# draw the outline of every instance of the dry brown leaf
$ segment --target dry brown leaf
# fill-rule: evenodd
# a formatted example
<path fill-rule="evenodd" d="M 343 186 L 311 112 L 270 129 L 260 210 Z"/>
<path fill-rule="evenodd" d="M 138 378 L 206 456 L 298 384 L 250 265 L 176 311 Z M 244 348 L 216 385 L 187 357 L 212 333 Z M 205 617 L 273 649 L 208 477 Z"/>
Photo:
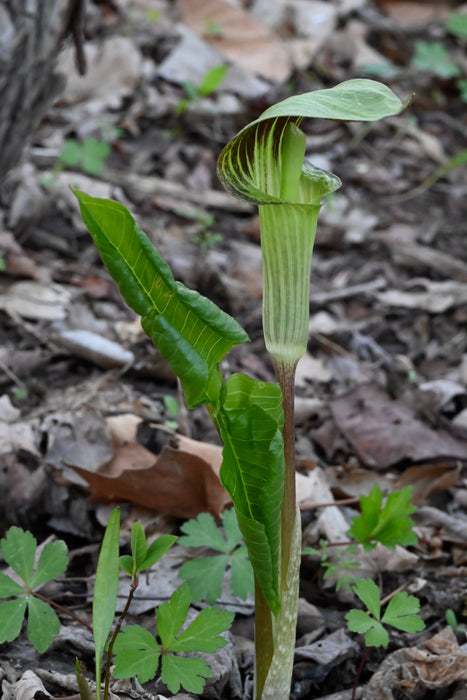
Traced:
<path fill-rule="evenodd" d="M 409 697 L 415 697 L 414 693 L 418 691 L 434 691 L 440 688 L 444 688 L 458 681 L 467 680 L 467 654 L 460 649 L 452 629 L 448 627 L 418 647 L 401 649 L 390 654 L 382 663 L 365 688 L 363 694 L 363 700 L 394 700 L 393 691 L 400 690 Z"/>
<path fill-rule="evenodd" d="M 180 0 L 179 4 L 182 14 L 183 22 L 200 35 L 207 42 L 215 47 L 231 60 L 248 72 L 276 82 L 281 82 L 287 80 L 291 71 L 291 66 L 288 54 L 283 42 L 243 9 L 233 6 L 221 0 Z M 217 25 L 221 28 L 220 35 L 209 33 L 207 29 L 210 23 Z"/>
<path fill-rule="evenodd" d="M 391 466 L 405 461 L 432 461 L 436 459 L 467 459 L 467 444 L 462 440 L 457 439 L 443 430 L 435 430 L 415 417 L 411 409 L 400 400 L 392 400 L 382 389 L 375 385 L 368 384 L 361 386 L 347 394 L 331 401 L 330 406 L 336 424 L 351 444 L 362 462 L 376 469 L 386 469 Z"/>
<path fill-rule="evenodd" d="M 420 0 L 375 0 L 377 5 L 397 22 L 404 26 L 423 25 L 431 21 L 447 20 L 450 5 L 456 4 L 451 0 L 445 0 L 443 3 L 438 0 L 425 0 L 421 3 Z"/>
<path fill-rule="evenodd" d="M 441 492 L 458 484 L 460 476 L 459 464 L 454 462 L 443 462 L 438 463 L 415 465 L 406 469 L 397 481 L 395 485 L 396 488 L 402 488 L 408 485 L 412 486 L 412 502 L 418 505 L 426 502 L 429 495 Z"/>
<path fill-rule="evenodd" d="M 219 470 L 221 462 L 221 448 L 175 435 L 174 446 L 165 445 L 159 457 L 137 443 L 115 444 L 115 457 L 96 473 L 77 467 L 73 467 L 76 472 L 87 481 L 90 487 L 91 500 L 105 503 L 129 501 L 148 508 L 180 518 L 193 518 L 201 512 L 210 512 L 218 519 L 225 505 L 231 500 L 219 481 Z"/>

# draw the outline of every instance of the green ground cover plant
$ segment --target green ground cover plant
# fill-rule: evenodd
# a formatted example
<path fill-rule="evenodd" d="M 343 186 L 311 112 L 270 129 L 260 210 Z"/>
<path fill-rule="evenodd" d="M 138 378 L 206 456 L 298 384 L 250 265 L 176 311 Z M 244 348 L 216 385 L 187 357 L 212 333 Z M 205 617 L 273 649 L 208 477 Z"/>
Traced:
<path fill-rule="evenodd" d="M 293 413 L 295 365 L 306 350 L 308 338 L 309 282 L 313 245 L 322 198 L 340 187 L 339 177 L 315 167 L 305 159 L 306 137 L 299 127 L 304 117 L 370 122 L 400 112 L 405 106 L 386 86 L 371 80 L 350 80 L 333 88 L 291 97 L 271 107 L 236 135 L 219 156 L 218 173 L 222 183 L 233 195 L 259 205 L 264 280 L 263 325 L 266 346 L 273 359 L 279 383 L 264 383 L 239 373 L 224 379 L 218 365 L 233 346 L 249 340 L 237 322 L 207 299 L 175 281 L 169 267 L 123 205 L 116 202 L 95 199 L 76 191 L 83 218 L 103 259 L 127 303 L 141 316 L 142 326 L 180 380 L 189 409 L 205 403 L 224 444 L 221 480 L 230 494 L 255 576 L 256 635 L 255 700 L 286 700 L 289 696 L 295 641 L 301 544 L 301 525 L 295 495 L 294 417 Z"/>
<path fill-rule="evenodd" d="M 185 562 L 180 569 L 179 576 L 189 584 L 193 602 L 204 599 L 207 603 L 212 604 L 221 598 L 222 583 L 228 566 L 231 572 L 230 587 L 233 594 L 245 600 L 249 594 L 254 595 L 254 577 L 246 546 L 242 543 L 242 536 L 234 510 L 225 510 L 222 516 L 222 520 L 225 536 L 219 530 L 212 515 L 208 513 L 202 513 L 195 519 L 189 520 L 180 527 L 184 535 L 179 538 L 179 544 L 188 547 L 208 547 L 219 554 L 208 556 L 198 556 Z"/>
<path fill-rule="evenodd" d="M 20 635 L 26 613 L 28 639 L 40 653 L 46 652 L 60 628 L 60 620 L 51 606 L 70 616 L 92 632 L 94 640 L 96 692 L 92 691 L 77 661 L 76 671 L 81 700 L 100 700 L 102 693 L 101 684 L 104 656 L 106 655 L 103 696 L 104 700 L 108 700 L 111 676 L 111 663 L 116 664 L 112 675 L 116 678 L 130 678 L 137 675 L 141 683 L 154 678 L 160 669 L 162 680 L 174 694 L 182 687 L 189 692 L 201 693 L 206 679 L 213 675 L 205 660 L 195 657 L 184 657 L 185 652 L 198 652 L 211 653 L 227 644 L 227 639 L 221 635 L 230 628 L 234 615 L 216 607 L 206 607 L 187 625 L 187 615 L 193 600 L 187 583 L 182 584 L 173 594 L 170 600 L 156 608 L 155 635 L 139 625 L 122 626 L 139 582 L 139 574 L 156 564 L 178 538 L 172 535 L 162 535 L 148 546 L 141 522 L 134 523 L 131 534 L 131 554 L 119 556 L 120 514 L 116 508 L 112 513 L 104 535 L 97 566 L 92 603 L 92 626 L 67 609 L 41 594 L 39 590 L 43 585 L 63 574 L 67 568 L 68 556 L 66 544 L 60 540 L 45 544 L 35 567 L 37 542 L 31 533 L 15 526 L 10 528 L 0 545 L 3 557 L 14 573 L 10 575 L 0 571 L 0 598 L 12 598 L 0 604 L 0 643 L 13 641 Z M 116 625 L 115 618 L 120 566 L 131 579 L 127 601 Z M 15 581 L 15 574 L 21 579 L 22 583 Z"/>
<path fill-rule="evenodd" d="M 183 86 L 187 97 L 181 99 L 176 110 L 179 115 L 185 113 L 190 106 L 197 103 L 203 98 L 212 95 L 220 86 L 224 80 L 228 69 L 227 64 L 221 64 L 207 71 L 203 77 L 199 85 L 196 86 L 193 82 L 186 81 Z"/>
<path fill-rule="evenodd" d="M 354 700 L 360 677 L 366 660 L 372 647 L 387 647 L 389 643 L 389 636 L 385 626 L 392 627 L 400 631 L 411 633 L 419 632 L 425 629 L 425 623 L 419 615 L 420 607 L 420 602 L 415 596 L 409 595 L 404 591 L 397 592 L 391 597 L 382 617 L 381 614 L 382 603 L 379 589 L 373 580 L 360 578 L 355 583 L 352 590 L 368 610 L 366 611 L 359 609 L 353 609 L 345 615 L 349 631 L 364 635 L 366 649 L 357 672 L 352 693 L 352 700 Z"/>

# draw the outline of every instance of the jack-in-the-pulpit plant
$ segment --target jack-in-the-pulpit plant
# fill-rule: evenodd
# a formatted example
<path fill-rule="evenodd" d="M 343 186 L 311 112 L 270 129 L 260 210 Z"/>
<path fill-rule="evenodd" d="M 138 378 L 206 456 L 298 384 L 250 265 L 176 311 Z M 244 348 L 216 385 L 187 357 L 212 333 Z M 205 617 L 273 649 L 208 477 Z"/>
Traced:
<path fill-rule="evenodd" d="M 175 281 L 168 266 L 122 204 L 90 197 L 76 191 L 84 220 L 103 259 L 127 303 L 141 316 L 143 328 L 180 378 L 188 407 L 205 404 L 224 443 L 221 479 L 231 497 L 255 575 L 256 623 L 255 700 L 289 700 L 295 638 L 301 546 L 301 527 L 295 497 L 294 415 L 293 411 L 295 365 L 307 349 L 310 269 L 315 232 L 322 197 L 341 186 L 338 178 L 304 161 L 306 140 L 299 126 L 303 117 L 371 121 L 400 112 L 404 105 L 387 87 L 371 80 L 351 80 L 335 87 L 289 98 L 266 110 L 260 118 L 243 129 L 222 151 L 217 168 L 222 183 L 236 196 L 259 204 L 264 278 L 263 324 L 267 348 L 277 367 L 278 384 L 260 382 L 240 373 L 223 378 L 218 364 L 232 347 L 249 339 L 238 324 L 208 300 Z"/>

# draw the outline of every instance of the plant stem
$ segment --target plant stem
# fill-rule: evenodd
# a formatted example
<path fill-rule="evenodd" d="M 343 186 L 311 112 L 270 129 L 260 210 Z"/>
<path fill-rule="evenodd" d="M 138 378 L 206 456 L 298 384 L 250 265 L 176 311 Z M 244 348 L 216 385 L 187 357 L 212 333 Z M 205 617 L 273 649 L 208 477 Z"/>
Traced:
<path fill-rule="evenodd" d="M 370 651 L 370 647 L 366 647 L 365 651 L 359 666 L 354 683 L 353 688 L 351 700 L 355 700 L 357 690 L 361 674 L 366 661 Z"/>
<path fill-rule="evenodd" d="M 46 597 L 37 592 L 32 592 L 33 596 L 43 601 L 49 605 L 54 607 L 61 612 L 69 616 L 88 630 L 92 633 L 93 631 L 92 626 L 69 610 L 65 607 Z"/>
<path fill-rule="evenodd" d="M 102 700 L 108 700 L 110 677 L 110 671 L 113 649 L 116 638 L 120 631 L 123 622 L 128 612 L 132 600 L 139 583 L 137 576 L 132 582 L 130 586 L 130 590 L 127 601 L 118 621 L 109 643 L 107 653 L 105 673 L 104 695 Z"/>
<path fill-rule="evenodd" d="M 278 381 L 282 391 L 283 399 L 284 421 L 283 435 L 284 441 L 285 474 L 284 483 L 284 495 L 281 514 L 281 572 L 286 574 L 289 560 L 290 543 L 293 532 L 296 510 L 295 463 L 295 436 L 294 413 L 294 385 L 296 364 L 276 361 L 276 368 Z"/>

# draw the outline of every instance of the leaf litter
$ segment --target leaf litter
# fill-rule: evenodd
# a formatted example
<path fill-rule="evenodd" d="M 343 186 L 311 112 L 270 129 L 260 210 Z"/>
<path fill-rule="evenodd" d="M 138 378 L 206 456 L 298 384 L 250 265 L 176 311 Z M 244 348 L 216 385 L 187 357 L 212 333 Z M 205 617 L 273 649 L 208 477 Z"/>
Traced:
<path fill-rule="evenodd" d="M 467 408 L 465 168 L 453 169 L 420 195 L 398 202 L 397 197 L 415 189 L 465 146 L 464 104 L 453 86 L 416 71 L 411 62 L 416 42 L 430 39 L 427 18 L 443 38 L 449 3 L 439 5 L 383 1 L 238 3 L 214 2 L 94 3 L 88 9 L 85 48 L 91 68 L 83 79 L 76 76 L 72 50 L 66 49 L 57 66 L 69 76 L 65 93 L 47 113 L 1 192 L 0 364 L 2 529 L 14 525 L 32 529 L 40 542 L 53 532 L 70 543 L 72 574 L 85 580 L 69 582 L 71 600 L 86 611 L 93 554 L 111 503 L 121 502 L 127 524 L 141 517 L 147 531 L 178 533 L 186 520 L 210 511 L 219 523 L 229 501 L 218 480 L 221 450 L 202 410 L 186 413 L 173 376 L 141 333 L 100 266 L 69 193 L 69 185 L 128 204 L 182 280 L 209 296 L 239 320 L 251 337 L 250 347 L 239 347 L 227 357 L 228 368 L 270 380 L 273 375 L 260 338 L 260 254 L 252 208 L 219 191 L 213 166 L 219 151 L 231 135 L 271 103 L 292 92 L 301 92 L 376 70 L 393 70 L 384 81 L 405 97 L 417 89 L 410 111 L 364 132 L 361 126 L 317 123 L 307 136 L 314 157 L 341 175 L 346 189 L 327 204 L 317 238 L 312 277 L 310 343 L 297 386 L 297 476 L 306 544 L 316 548 L 321 537 L 344 548 L 359 502 L 377 483 L 386 497 L 393 488 L 413 487 L 418 545 L 357 553 L 357 576 L 383 578 L 385 594 L 408 582 L 434 632 L 418 640 L 395 634 L 391 653 L 376 655 L 363 680 L 363 697 L 394 698 L 400 691 L 415 697 L 461 697 L 467 686 L 465 638 L 443 626 L 447 607 L 462 617 L 465 584 L 467 434 L 463 417 Z M 293 699 L 340 697 L 350 688 L 362 653 L 361 641 L 344 634 L 343 602 L 328 598 L 331 579 L 323 580 L 319 559 L 307 556 L 303 563 L 300 627 L 308 630 L 297 649 Z M 252 661 L 251 600 L 234 599 L 225 579 L 220 598 L 237 615 L 232 639 L 202 697 L 246 697 Z M 12 644 L 0 652 L 3 694 L 15 700 L 36 689 L 54 698 L 74 686 L 57 678 L 73 648 L 73 627 L 63 619 L 66 640 L 54 650 L 57 681 L 45 672 L 45 661 Z M 134 618 L 139 622 L 179 586 L 178 572 L 190 558 L 190 550 L 179 545 L 150 572 L 135 603 Z M 101 172 L 91 175 L 70 164 L 53 173 L 65 143 L 71 139 L 82 145 L 94 139 L 110 145 Z M 177 105 L 185 98 L 187 80 L 196 87 L 216 64 L 230 67 L 218 90 L 177 116 Z M 306 627 L 310 601 L 315 605 L 315 624 Z M 166 396 L 174 397 L 179 409 L 168 415 Z M 119 697 L 137 697 L 126 685 L 120 685 Z M 170 694 L 159 685 L 147 685 L 151 692 Z M 18 659 L 18 669 L 8 665 L 12 654 Z M 177 435 L 163 422 L 175 420 Z"/>

